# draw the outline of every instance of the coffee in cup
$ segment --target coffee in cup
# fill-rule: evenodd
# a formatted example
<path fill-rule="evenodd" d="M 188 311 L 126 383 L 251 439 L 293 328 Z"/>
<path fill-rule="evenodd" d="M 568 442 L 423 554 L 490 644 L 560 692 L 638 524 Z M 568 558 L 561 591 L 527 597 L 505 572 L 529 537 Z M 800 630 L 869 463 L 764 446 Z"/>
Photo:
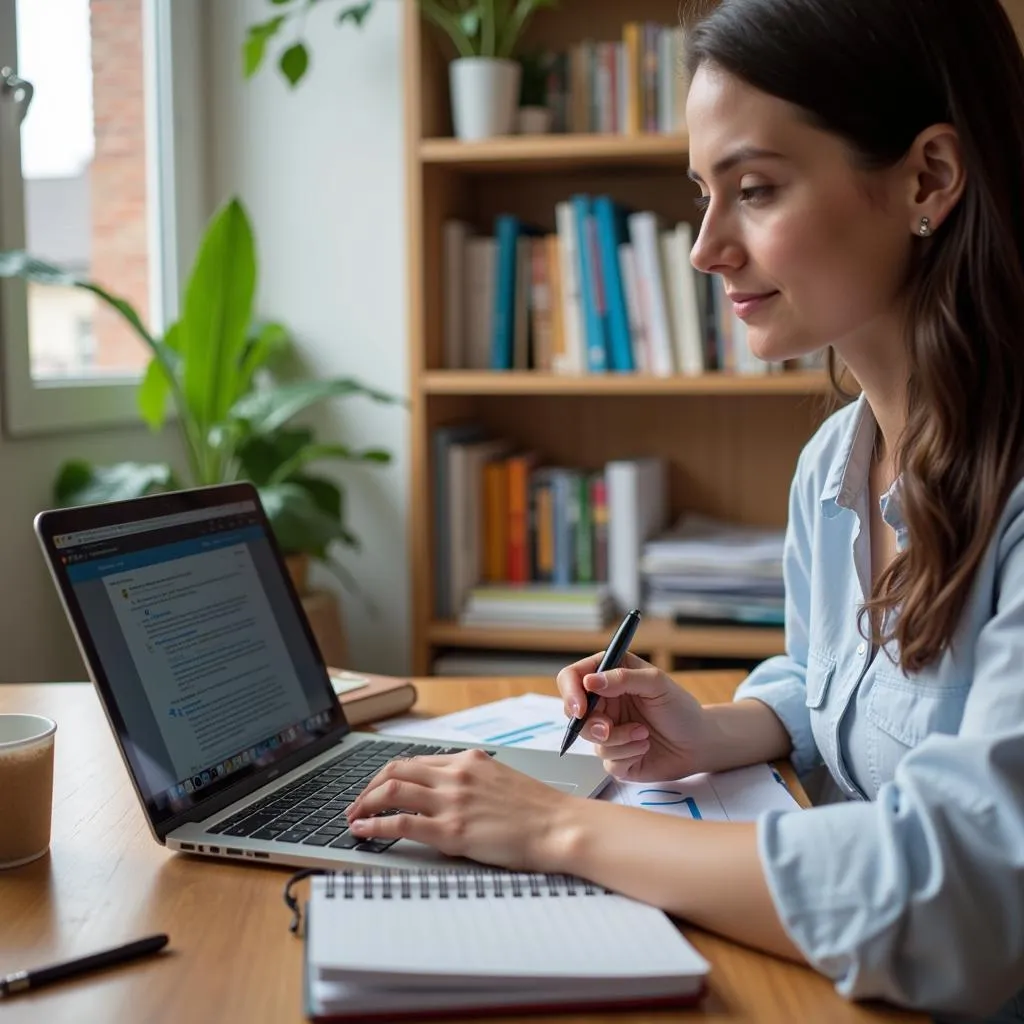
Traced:
<path fill-rule="evenodd" d="M 0 714 L 0 869 L 21 865 L 41 857 L 49 848 L 51 823 L 55 722 L 42 716 L 27 714 Z"/>

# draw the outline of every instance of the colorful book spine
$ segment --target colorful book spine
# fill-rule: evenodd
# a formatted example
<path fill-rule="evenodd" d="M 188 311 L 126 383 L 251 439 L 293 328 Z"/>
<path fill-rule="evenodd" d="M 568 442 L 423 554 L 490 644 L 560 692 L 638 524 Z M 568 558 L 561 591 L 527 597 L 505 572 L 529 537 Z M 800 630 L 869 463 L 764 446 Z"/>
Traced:
<path fill-rule="evenodd" d="M 585 365 L 590 372 L 603 372 L 607 370 L 607 346 L 605 336 L 604 310 L 595 224 L 590 196 L 579 194 L 571 198 L 577 235 L 576 240 L 580 271 L 580 286 L 583 311 L 585 339 Z"/>
<path fill-rule="evenodd" d="M 607 309 L 606 316 L 609 369 L 616 372 L 634 372 L 636 368 L 633 351 L 629 319 L 619 257 L 619 246 L 628 240 L 624 210 L 608 196 L 597 196 L 593 202 L 599 245 L 599 258 Z"/>

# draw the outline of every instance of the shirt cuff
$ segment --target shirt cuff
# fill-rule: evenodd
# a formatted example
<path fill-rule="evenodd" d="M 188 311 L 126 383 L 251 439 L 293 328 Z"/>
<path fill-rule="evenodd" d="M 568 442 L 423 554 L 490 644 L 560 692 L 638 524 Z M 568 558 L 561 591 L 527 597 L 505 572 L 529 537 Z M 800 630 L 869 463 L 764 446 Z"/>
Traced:
<path fill-rule="evenodd" d="M 789 757 L 798 775 L 803 775 L 823 763 L 811 729 L 810 712 L 806 703 L 806 688 L 802 681 L 793 675 L 786 678 L 772 677 L 766 678 L 756 669 L 737 689 L 734 696 L 734 701 L 753 698 L 762 702 L 775 713 L 790 736 L 793 749 Z"/>

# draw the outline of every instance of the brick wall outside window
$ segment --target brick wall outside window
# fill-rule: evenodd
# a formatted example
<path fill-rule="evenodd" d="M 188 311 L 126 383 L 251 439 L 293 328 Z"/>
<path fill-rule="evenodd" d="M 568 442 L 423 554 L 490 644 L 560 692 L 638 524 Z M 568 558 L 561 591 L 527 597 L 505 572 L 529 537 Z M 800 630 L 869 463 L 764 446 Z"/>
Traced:
<path fill-rule="evenodd" d="M 149 322 L 149 271 L 147 250 L 146 139 L 141 0 L 90 0 L 95 138 L 95 154 L 90 170 L 91 221 L 91 275 L 97 282 L 128 299 L 148 326 Z M 96 370 L 143 368 L 148 356 L 141 342 L 108 308 L 98 302 L 94 321 Z"/>

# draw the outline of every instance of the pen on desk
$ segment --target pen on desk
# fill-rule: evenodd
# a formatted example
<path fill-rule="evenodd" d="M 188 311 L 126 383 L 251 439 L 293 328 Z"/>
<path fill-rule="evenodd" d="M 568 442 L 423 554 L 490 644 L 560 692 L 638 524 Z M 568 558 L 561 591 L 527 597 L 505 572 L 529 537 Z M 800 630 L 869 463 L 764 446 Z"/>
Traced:
<path fill-rule="evenodd" d="M 635 633 L 641 617 L 639 610 L 634 609 L 628 613 L 616 631 L 604 654 L 596 671 L 600 673 L 612 670 L 617 666 L 627 651 Z M 559 756 L 564 755 L 578 736 L 594 708 L 599 698 L 599 694 L 588 691 L 585 712 L 581 717 L 572 719 L 567 727 L 562 743 Z"/>
<path fill-rule="evenodd" d="M 143 956 L 157 952 L 165 947 L 169 940 L 167 934 L 159 934 L 79 958 L 40 968 L 20 971 L 0 978 L 0 998 L 8 997 L 77 975 L 115 965 Z"/>

